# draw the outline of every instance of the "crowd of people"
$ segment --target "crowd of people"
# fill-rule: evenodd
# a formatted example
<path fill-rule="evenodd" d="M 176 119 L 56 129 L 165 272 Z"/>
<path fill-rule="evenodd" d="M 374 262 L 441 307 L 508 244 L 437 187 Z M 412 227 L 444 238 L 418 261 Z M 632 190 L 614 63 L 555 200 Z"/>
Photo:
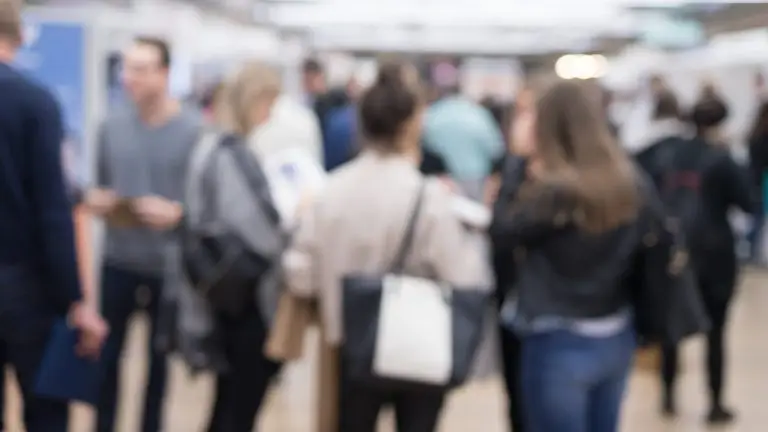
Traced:
<path fill-rule="evenodd" d="M 167 91 L 172 54 L 164 40 L 138 37 L 123 55 L 123 81 L 131 103 L 103 119 L 96 142 L 97 168 L 94 183 L 82 192 L 82 205 L 107 225 L 97 295 L 79 281 L 70 198 L 62 166 L 62 117 L 53 95 L 11 66 L 22 37 L 20 11 L 14 2 L 0 0 L 0 343 L 4 363 L 14 368 L 24 401 L 24 421 L 28 432 L 67 431 L 68 399 L 39 393 L 36 381 L 55 323 L 66 318 L 78 333 L 77 352 L 100 370 L 95 431 L 114 432 L 119 405 L 120 363 L 129 319 L 141 309 L 149 315 L 148 372 L 141 426 L 143 432 L 165 431 L 163 413 L 170 354 L 178 355 L 193 371 L 216 374 L 216 385 L 208 432 L 250 432 L 283 364 L 298 357 L 277 335 L 303 337 L 300 318 L 321 328 L 318 432 L 374 432 L 382 407 L 394 407 L 398 432 L 436 432 L 447 395 L 459 382 L 430 386 L 418 378 L 386 379 L 369 346 L 350 346 L 350 313 L 345 299 L 355 275 L 385 275 L 375 289 L 383 297 L 393 268 L 409 277 L 440 283 L 458 292 L 488 294 L 487 310 L 498 318 L 510 428 L 516 432 L 613 432 L 619 429 L 622 402 L 637 346 L 662 346 L 660 410 L 674 417 L 679 342 L 694 334 L 707 334 L 706 368 L 710 393 L 708 423 L 731 423 L 735 414 L 724 401 L 726 328 L 739 270 L 729 210 L 737 208 L 756 217 L 751 239 L 758 245 L 768 156 L 768 102 L 760 108 L 750 139 L 750 168 L 739 166 L 731 157 L 721 132 L 729 107 L 709 85 L 690 109 L 683 107 L 661 77 L 649 77 L 650 111 L 640 138 L 614 125 L 606 115 L 604 92 L 593 82 L 556 80 L 521 90 L 511 115 L 463 96 L 457 87 L 441 89 L 437 100 L 426 101 L 417 69 L 406 62 L 390 61 L 381 64 L 376 80 L 365 89 L 352 79 L 344 90 L 328 89 L 322 64 L 310 59 L 303 67 L 305 101 L 283 94 L 280 72 L 263 63 L 248 63 L 208 95 L 201 110 L 173 100 Z M 307 316 L 288 311 L 306 305 Z"/>

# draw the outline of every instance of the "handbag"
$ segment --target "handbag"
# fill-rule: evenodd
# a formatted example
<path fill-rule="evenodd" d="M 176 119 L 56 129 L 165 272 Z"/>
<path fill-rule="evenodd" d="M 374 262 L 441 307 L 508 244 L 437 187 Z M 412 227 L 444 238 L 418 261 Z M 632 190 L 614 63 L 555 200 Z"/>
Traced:
<path fill-rule="evenodd" d="M 241 236 L 223 224 L 218 224 L 218 207 L 215 181 L 211 181 L 212 192 L 206 205 L 213 215 L 214 224 L 204 224 L 198 229 L 182 228 L 182 260 L 184 271 L 193 287 L 206 298 L 214 309 L 229 316 L 238 317 L 252 304 L 253 291 L 261 279 L 272 266 L 272 258 L 263 256 L 252 250 Z M 266 181 L 254 157 L 235 136 L 226 136 L 221 139 L 220 146 L 216 151 L 231 151 L 240 173 L 245 179 L 253 195 L 267 211 L 270 223 L 278 231 L 280 222 L 279 216 L 268 198 Z M 216 160 L 215 153 L 210 160 Z"/>
<path fill-rule="evenodd" d="M 461 384 L 467 379 L 481 340 L 483 327 L 490 300 L 490 290 L 469 290 L 457 289 L 437 280 L 410 276 L 405 273 L 405 261 L 411 248 L 424 194 L 424 184 L 420 189 L 397 254 L 387 273 L 379 276 L 349 275 L 343 278 L 343 321 L 345 336 L 341 351 L 345 372 L 351 380 L 369 385 L 386 387 L 391 390 L 417 388 L 443 391 Z"/>
<path fill-rule="evenodd" d="M 655 214 L 653 225 L 648 233 L 632 267 L 629 277 L 635 315 L 635 325 L 642 345 L 652 345 L 658 343 L 665 345 L 674 345 L 693 335 L 705 332 L 710 328 L 710 322 L 698 285 L 695 273 L 690 264 L 684 235 L 678 230 L 669 230 L 661 221 L 665 219 L 663 214 Z"/>
<path fill-rule="evenodd" d="M 303 355 L 305 336 L 310 326 L 317 321 L 316 310 L 316 305 L 313 300 L 301 298 L 284 289 L 280 298 L 276 314 L 269 332 L 269 336 L 264 347 L 264 353 L 267 358 L 277 362 L 286 362 L 300 359 Z"/>

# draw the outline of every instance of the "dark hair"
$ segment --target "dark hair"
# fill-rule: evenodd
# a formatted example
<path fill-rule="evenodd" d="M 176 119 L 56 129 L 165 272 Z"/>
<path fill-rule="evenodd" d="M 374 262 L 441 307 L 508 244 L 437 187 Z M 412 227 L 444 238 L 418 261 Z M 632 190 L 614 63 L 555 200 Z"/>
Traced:
<path fill-rule="evenodd" d="M 323 68 L 321 64 L 318 60 L 314 59 L 308 59 L 303 62 L 302 68 L 303 74 L 319 74 L 323 73 Z"/>
<path fill-rule="evenodd" d="M 678 101 L 674 94 L 668 91 L 664 91 L 656 96 L 653 118 L 654 120 L 675 119 L 680 119 L 681 115 Z"/>
<path fill-rule="evenodd" d="M 380 66 L 376 81 L 364 94 L 360 103 L 360 121 L 364 135 L 375 144 L 387 150 L 396 150 L 396 139 L 400 133 L 404 124 L 415 114 L 420 102 L 420 98 L 414 86 L 407 84 L 405 74 L 406 63 L 392 62 Z"/>
<path fill-rule="evenodd" d="M 711 95 L 707 95 L 694 105 L 690 115 L 690 121 L 695 127 L 698 134 L 702 133 L 707 129 L 719 126 L 728 118 L 729 112 L 727 105 L 720 99 Z"/>
<path fill-rule="evenodd" d="M 601 102 L 604 109 L 606 109 L 610 108 L 611 104 L 612 104 L 614 99 L 614 95 L 613 91 L 607 88 L 603 87 L 601 87 Z"/>
<path fill-rule="evenodd" d="M 761 140 L 768 138 L 768 101 L 761 103 L 758 112 L 755 118 L 753 127 L 752 127 L 750 135 L 750 140 L 752 141 L 760 139 Z"/>
<path fill-rule="evenodd" d="M 148 36 L 139 36 L 133 42 L 137 45 L 147 46 L 156 49 L 159 56 L 160 66 L 167 69 L 170 68 L 171 62 L 171 50 L 169 44 L 164 40 L 160 38 Z"/>

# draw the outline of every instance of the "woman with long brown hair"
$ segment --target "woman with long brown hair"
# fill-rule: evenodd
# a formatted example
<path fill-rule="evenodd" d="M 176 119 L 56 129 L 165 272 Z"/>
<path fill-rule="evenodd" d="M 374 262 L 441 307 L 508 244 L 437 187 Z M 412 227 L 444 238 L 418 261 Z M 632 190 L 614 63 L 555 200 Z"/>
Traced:
<path fill-rule="evenodd" d="M 599 102 L 589 84 L 573 81 L 558 81 L 542 93 L 535 106 L 524 157 L 518 167 L 516 179 L 506 177 L 494 210 L 494 219 L 490 231 L 495 251 L 511 251 L 514 256 L 514 278 L 502 309 L 502 322 L 520 336 L 522 343 L 521 375 L 524 416 L 527 432 L 613 432 L 618 430 L 621 402 L 635 347 L 631 293 L 623 281 L 645 236 L 646 206 L 653 198 L 650 188 L 644 186 L 630 158 L 615 142 L 606 124 Z"/>

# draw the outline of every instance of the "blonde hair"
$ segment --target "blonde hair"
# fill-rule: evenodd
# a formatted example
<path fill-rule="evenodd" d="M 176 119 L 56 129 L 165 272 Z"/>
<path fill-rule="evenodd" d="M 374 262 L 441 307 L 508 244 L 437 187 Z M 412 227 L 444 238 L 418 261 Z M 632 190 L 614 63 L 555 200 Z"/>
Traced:
<path fill-rule="evenodd" d="M 23 29 L 21 15 L 22 5 L 20 0 L 0 0 L 0 38 L 9 39 L 16 43 L 21 42 Z"/>
<path fill-rule="evenodd" d="M 262 62 L 250 62 L 242 67 L 226 85 L 224 92 L 226 104 L 218 109 L 224 110 L 223 114 L 232 129 L 237 133 L 248 134 L 254 126 L 251 116 L 254 105 L 268 98 L 275 98 L 280 94 L 282 85 L 280 74 L 276 69 Z"/>

